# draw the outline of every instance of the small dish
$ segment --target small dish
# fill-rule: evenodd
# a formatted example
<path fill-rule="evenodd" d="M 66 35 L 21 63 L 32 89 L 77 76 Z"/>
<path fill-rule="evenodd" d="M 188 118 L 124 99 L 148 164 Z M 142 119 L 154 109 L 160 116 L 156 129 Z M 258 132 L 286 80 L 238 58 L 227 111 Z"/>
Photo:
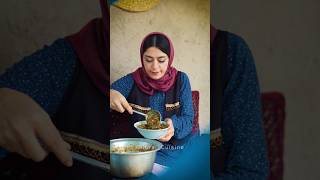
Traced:
<path fill-rule="evenodd" d="M 134 124 L 134 126 L 142 136 L 148 139 L 158 139 L 165 135 L 167 132 L 169 127 L 162 129 L 150 129 L 140 128 L 139 125 L 146 124 L 148 123 L 145 121 L 139 121 Z M 164 121 L 160 121 L 161 124 L 166 124 L 166 122 Z"/>

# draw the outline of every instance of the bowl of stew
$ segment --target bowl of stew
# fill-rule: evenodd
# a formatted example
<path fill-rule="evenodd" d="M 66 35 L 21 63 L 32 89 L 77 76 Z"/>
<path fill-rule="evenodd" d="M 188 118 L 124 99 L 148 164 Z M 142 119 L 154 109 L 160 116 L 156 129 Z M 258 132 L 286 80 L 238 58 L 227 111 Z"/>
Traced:
<path fill-rule="evenodd" d="M 144 138 L 151 139 L 158 139 L 165 135 L 166 134 L 168 130 L 168 126 L 166 122 L 161 120 L 159 126 L 156 127 L 148 126 L 147 121 L 140 121 L 135 123 L 134 122 L 134 126 L 137 130 Z"/>

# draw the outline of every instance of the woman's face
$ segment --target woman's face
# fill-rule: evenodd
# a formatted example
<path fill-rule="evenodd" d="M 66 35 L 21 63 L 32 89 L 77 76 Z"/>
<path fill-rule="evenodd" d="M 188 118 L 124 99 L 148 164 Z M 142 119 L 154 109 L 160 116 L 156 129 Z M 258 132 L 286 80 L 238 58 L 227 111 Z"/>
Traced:
<path fill-rule="evenodd" d="M 157 80 L 163 77 L 166 72 L 168 65 L 169 59 L 166 53 L 163 52 L 159 49 L 155 47 L 150 47 L 144 52 L 143 57 L 143 64 L 146 72 L 148 76 L 152 79 Z"/>

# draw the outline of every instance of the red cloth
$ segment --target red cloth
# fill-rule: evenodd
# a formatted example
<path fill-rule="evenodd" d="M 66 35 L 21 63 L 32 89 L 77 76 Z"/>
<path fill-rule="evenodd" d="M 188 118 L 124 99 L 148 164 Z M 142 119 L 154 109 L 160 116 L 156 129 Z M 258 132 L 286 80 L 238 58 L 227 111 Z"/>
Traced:
<path fill-rule="evenodd" d="M 199 133 L 199 91 L 192 91 L 192 101 L 193 103 L 194 117 L 192 131 L 193 134 L 195 134 Z"/>
<path fill-rule="evenodd" d="M 285 115 L 285 101 L 284 97 L 281 93 L 275 92 L 270 92 L 266 93 L 262 93 L 262 97 L 263 115 L 265 134 L 267 145 L 269 164 L 270 173 L 269 174 L 268 180 L 282 180 L 283 178 L 284 163 L 283 158 L 284 149 Z"/>
<path fill-rule="evenodd" d="M 173 61 L 174 55 L 174 49 L 171 41 L 165 34 L 158 32 L 153 32 L 149 34 L 148 34 L 143 40 L 140 47 L 140 56 L 142 67 L 138 68 L 134 73 L 133 71 L 133 78 L 136 84 L 140 90 L 149 95 L 153 95 L 155 90 L 161 91 L 164 92 L 168 91 L 174 84 L 176 79 L 177 71 L 174 67 L 171 67 Z M 157 80 L 151 79 L 147 74 L 143 66 L 143 45 L 146 39 L 155 34 L 163 35 L 169 42 L 170 48 L 169 61 L 167 70 L 163 77 Z"/>
<path fill-rule="evenodd" d="M 77 54 L 79 60 L 86 70 L 91 80 L 98 89 L 104 94 L 110 94 L 106 92 L 108 91 L 109 79 L 107 69 L 109 70 L 107 61 L 109 58 L 110 53 L 109 30 L 109 9 L 107 5 L 105 0 L 100 0 L 100 2 L 102 13 L 102 18 L 93 19 L 77 33 L 66 37 L 65 39 L 70 42 Z"/>

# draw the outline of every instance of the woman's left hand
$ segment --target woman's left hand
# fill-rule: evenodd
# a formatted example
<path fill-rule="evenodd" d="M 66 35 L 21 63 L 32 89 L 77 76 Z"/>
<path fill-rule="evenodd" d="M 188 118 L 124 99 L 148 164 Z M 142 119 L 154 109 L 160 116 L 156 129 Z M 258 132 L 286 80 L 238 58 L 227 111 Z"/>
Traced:
<path fill-rule="evenodd" d="M 163 142 L 167 142 L 173 137 L 174 133 L 174 128 L 172 120 L 173 119 L 167 118 L 165 120 L 169 126 L 168 131 L 164 136 L 159 139 L 159 141 Z"/>

